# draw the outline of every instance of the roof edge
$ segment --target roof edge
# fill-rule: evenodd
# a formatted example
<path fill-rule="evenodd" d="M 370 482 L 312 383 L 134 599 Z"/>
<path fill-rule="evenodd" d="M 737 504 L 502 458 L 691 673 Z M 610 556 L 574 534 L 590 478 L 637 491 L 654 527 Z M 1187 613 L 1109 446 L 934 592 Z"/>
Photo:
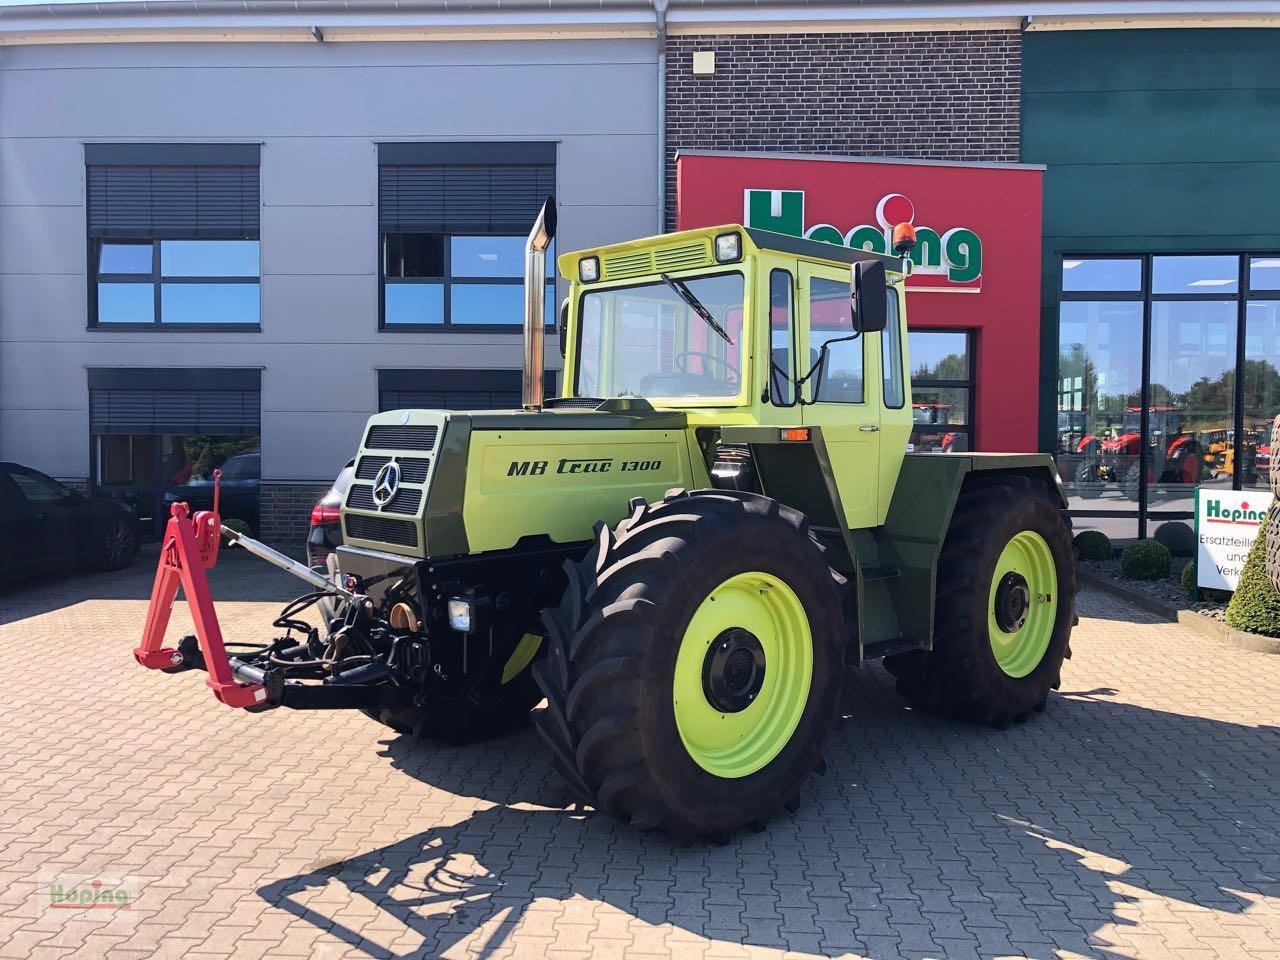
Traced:
<path fill-rule="evenodd" d="M 1047 165 L 1009 161 L 960 161 L 913 157 L 832 155 L 755 151 L 676 150 L 676 159 L 683 157 L 707 157 L 828 162 L 944 167 L 983 169 L 1043 171 L 1047 170 Z"/>

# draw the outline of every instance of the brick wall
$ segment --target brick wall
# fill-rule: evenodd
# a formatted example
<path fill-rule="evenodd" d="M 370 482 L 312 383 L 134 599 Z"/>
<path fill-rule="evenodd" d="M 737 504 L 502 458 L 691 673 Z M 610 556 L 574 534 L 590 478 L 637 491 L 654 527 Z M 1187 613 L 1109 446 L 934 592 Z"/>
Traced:
<path fill-rule="evenodd" d="M 329 483 L 278 483 L 262 482 L 260 490 L 260 529 L 257 535 L 259 539 L 278 550 L 300 559 L 304 558 L 306 540 L 309 530 L 309 518 L 312 507 L 329 490 Z"/>
<path fill-rule="evenodd" d="M 705 36 L 671 36 L 667 46 L 667 140 L 668 224 L 674 226 L 675 196 L 674 153 L 680 149 L 754 151 L 908 157 L 978 161 L 1018 161 L 1021 37 L 1016 30 Z M 707 50 L 716 53 L 716 75 L 696 78 L 692 72 L 692 53 Z"/>

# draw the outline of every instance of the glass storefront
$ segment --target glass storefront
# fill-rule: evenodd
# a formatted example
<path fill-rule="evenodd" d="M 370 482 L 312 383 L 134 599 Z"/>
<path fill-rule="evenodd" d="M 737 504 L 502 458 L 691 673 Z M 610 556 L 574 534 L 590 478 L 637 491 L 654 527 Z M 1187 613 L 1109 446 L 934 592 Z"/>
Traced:
<path fill-rule="evenodd" d="M 934 452 L 962 452 L 972 449 L 973 333 L 963 330 L 909 330 L 908 346 L 912 375 L 912 396 L 913 428 L 910 441 L 910 450 L 917 453 Z"/>
<path fill-rule="evenodd" d="M 1243 489 L 1265 486 L 1270 455 L 1269 423 L 1280 410 L 1280 259 L 1235 255 L 1173 256 L 1069 257 L 1063 260 L 1059 342 L 1057 462 L 1068 491 L 1077 529 L 1100 529 L 1116 540 L 1150 535 L 1159 524 L 1191 519 L 1195 486 Z"/>

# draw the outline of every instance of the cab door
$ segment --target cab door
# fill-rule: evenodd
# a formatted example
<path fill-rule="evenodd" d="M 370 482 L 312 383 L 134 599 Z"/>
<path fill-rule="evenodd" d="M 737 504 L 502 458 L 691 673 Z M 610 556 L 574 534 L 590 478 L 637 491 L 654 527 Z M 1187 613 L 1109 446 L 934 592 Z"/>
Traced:
<path fill-rule="evenodd" d="M 853 529 L 876 526 L 879 521 L 878 486 L 881 447 L 879 333 L 854 336 L 849 270 L 801 263 L 799 270 L 799 369 L 802 376 L 818 363 L 823 343 L 829 341 L 825 363 L 814 371 L 803 387 L 802 424 L 821 428 L 848 524 Z"/>

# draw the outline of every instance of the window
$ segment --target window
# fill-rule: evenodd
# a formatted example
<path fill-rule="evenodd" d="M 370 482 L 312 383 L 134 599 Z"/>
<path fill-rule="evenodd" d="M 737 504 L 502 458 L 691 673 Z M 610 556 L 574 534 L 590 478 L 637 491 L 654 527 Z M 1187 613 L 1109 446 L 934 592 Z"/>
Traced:
<path fill-rule="evenodd" d="M 255 369 L 197 368 L 91 368 L 88 372 L 90 425 L 94 492 L 121 499 L 134 507 L 144 532 L 158 535 L 169 515 L 169 503 L 185 499 L 194 509 L 208 509 L 212 503 L 212 470 L 223 469 L 221 501 L 223 516 L 244 520 L 254 530 L 258 529 L 260 458 L 260 371 Z"/>
<path fill-rule="evenodd" d="M 884 405 L 888 408 L 895 409 L 901 408 L 905 402 L 905 396 L 901 355 L 901 341 L 900 318 L 897 292 L 891 287 L 888 292 L 887 303 L 887 320 L 885 329 L 882 334 L 882 364 Z"/>
<path fill-rule="evenodd" d="M 771 361 L 769 381 L 769 392 L 772 404 L 789 407 L 795 403 L 795 391 L 794 382 L 797 376 L 793 363 L 794 327 L 794 300 L 792 275 L 789 271 L 776 269 L 770 272 L 770 327 Z"/>
<path fill-rule="evenodd" d="M 524 243 L 543 201 L 555 191 L 554 143 L 401 143 L 379 145 L 379 184 L 381 327 L 393 330 L 515 328 L 523 322 Z M 554 245 L 548 252 L 545 315 L 548 326 L 554 326 L 556 315 Z"/>
<path fill-rule="evenodd" d="M 259 186 L 257 145 L 221 144 L 87 144 L 86 149 L 89 222 L 90 325 L 103 329 L 140 326 L 255 327 L 260 325 Z"/>
<path fill-rule="evenodd" d="M 912 371 L 912 406 L 913 426 L 909 450 L 919 453 L 968 451 L 973 448 L 971 414 L 973 387 L 972 356 L 972 334 L 967 331 L 938 331 L 908 330 L 908 347 Z M 890 319 L 897 317 L 894 309 Z"/>
<path fill-rule="evenodd" d="M 864 401 L 863 337 L 848 339 L 853 333 L 851 296 L 849 283 L 815 276 L 810 279 L 809 295 L 810 335 L 809 367 L 819 360 L 822 344 L 830 341 L 824 366 L 815 379 L 814 402 L 860 403 Z"/>
<path fill-rule="evenodd" d="M 403 409 L 487 410 L 519 409 L 522 404 L 522 370 L 514 369 L 386 369 L 378 371 L 379 411 Z M 547 370 L 544 375 L 544 392 L 547 397 L 556 396 L 556 372 Z"/>
<path fill-rule="evenodd" d="M 695 312 L 664 282 L 600 289 L 587 288 L 580 298 L 580 337 L 577 367 L 577 396 L 669 398 L 682 397 L 736 398 L 740 390 L 744 277 L 737 271 L 682 280 L 689 292 L 702 304 L 728 336 L 728 342 Z"/>
<path fill-rule="evenodd" d="M 385 326 L 404 327 L 476 326 L 519 326 L 523 321 L 523 253 L 526 236 L 415 234 L 384 234 L 382 275 L 384 296 L 383 322 Z M 553 327 L 556 317 L 554 263 L 554 241 L 548 251 L 548 276 L 544 308 L 547 325 Z"/>
<path fill-rule="evenodd" d="M 28 502 L 37 503 L 57 502 L 66 498 L 70 491 L 55 480 L 35 471 L 13 466 L 10 470 L 10 477 Z"/>
<path fill-rule="evenodd" d="M 116 243 L 97 239 L 96 321 L 99 326 L 147 323 L 202 326 L 217 325 L 257 326 L 260 322 L 258 240 L 195 240 Z"/>
<path fill-rule="evenodd" d="M 1265 487 L 1270 457 L 1268 423 L 1280 410 L 1276 309 L 1280 294 L 1280 257 L 1269 255 L 1182 254 L 1099 258 L 1081 256 L 1064 259 L 1060 322 L 1058 462 L 1076 513 L 1114 537 L 1146 536 L 1153 524 L 1190 519 L 1195 487 L 1230 489 Z"/>

